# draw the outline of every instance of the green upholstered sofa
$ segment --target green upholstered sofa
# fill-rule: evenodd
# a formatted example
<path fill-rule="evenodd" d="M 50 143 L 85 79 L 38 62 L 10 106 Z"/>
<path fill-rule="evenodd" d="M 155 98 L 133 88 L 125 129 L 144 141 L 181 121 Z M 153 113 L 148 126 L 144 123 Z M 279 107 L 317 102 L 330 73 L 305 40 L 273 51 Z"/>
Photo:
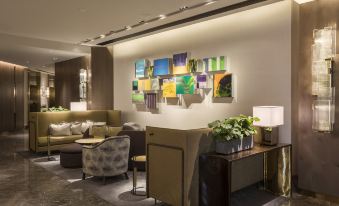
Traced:
<path fill-rule="evenodd" d="M 62 112 L 31 112 L 29 116 L 29 150 L 36 152 L 40 152 L 47 151 L 47 139 L 49 126 L 51 123 L 70 122 L 78 121 L 80 122 L 88 120 L 91 120 L 95 122 L 105 122 L 111 126 L 121 126 L 121 111 L 113 110 L 92 110 L 92 111 L 70 112 L 72 111 Z M 62 147 L 70 143 L 74 143 L 75 140 L 83 138 L 83 135 L 73 135 L 67 136 L 55 137 L 51 138 L 50 145 L 50 150 L 58 150 Z"/>

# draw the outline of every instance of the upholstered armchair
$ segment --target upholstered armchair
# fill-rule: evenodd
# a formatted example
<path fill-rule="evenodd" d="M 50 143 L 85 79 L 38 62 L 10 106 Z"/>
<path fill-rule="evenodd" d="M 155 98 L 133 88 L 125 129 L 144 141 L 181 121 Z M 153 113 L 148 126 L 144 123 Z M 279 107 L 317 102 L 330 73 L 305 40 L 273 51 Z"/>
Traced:
<path fill-rule="evenodd" d="M 84 146 L 82 154 L 83 168 L 83 179 L 85 179 L 86 175 L 103 177 L 104 185 L 105 183 L 106 177 L 114 176 L 124 174 L 128 180 L 128 175 L 127 175 L 129 156 L 130 144 L 130 140 L 128 136 L 116 136 L 114 137 L 110 137 L 106 139 L 102 142 L 93 146 Z"/>

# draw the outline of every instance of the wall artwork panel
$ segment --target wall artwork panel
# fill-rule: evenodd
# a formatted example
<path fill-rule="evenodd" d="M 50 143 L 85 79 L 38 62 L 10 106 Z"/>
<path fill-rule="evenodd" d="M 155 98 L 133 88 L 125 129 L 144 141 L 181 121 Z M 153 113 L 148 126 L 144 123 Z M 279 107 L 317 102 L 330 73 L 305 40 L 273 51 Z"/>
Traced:
<path fill-rule="evenodd" d="M 176 84 L 175 79 L 171 78 L 172 79 L 163 79 L 163 84 L 162 86 L 163 94 L 162 96 L 166 98 L 172 98 L 176 97 Z"/>
<path fill-rule="evenodd" d="M 232 75 L 231 73 L 228 73 L 224 74 L 214 74 L 213 92 L 214 97 L 233 97 L 232 90 Z"/>
<path fill-rule="evenodd" d="M 132 103 L 137 104 L 144 104 L 145 102 L 145 97 L 144 93 L 132 93 Z"/>
<path fill-rule="evenodd" d="M 138 80 L 134 80 L 133 82 L 132 80 L 132 89 L 133 91 L 137 91 L 138 89 Z"/>
<path fill-rule="evenodd" d="M 187 67 L 188 59 L 188 53 L 186 52 L 187 53 L 174 54 L 173 57 L 173 74 L 184 74 L 189 72 Z"/>
<path fill-rule="evenodd" d="M 176 77 L 176 93 L 179 94 L 194 94 L 195 86 L 195 81 L 193 76 L 179 76 L 181 77 Z"/>
<path fill-rule="evenodd" d="M 151 90 L 160 90 L 159 79 L 157 78 L 153 78 L 155 79 L 151 79 Z"/>
<path fill-rule="evenodd" d="M 207 75 L 197 75 L 197 87 L 195 88 L 202 89 L 208 88 L 207 79 Z"/>
<path fill-rule="evenodd" d="M 144 90 L 147 91 L 152 90 L 152 85 L 151 87 L 152 83 L 151 79 L 146 79 L 142 81 L 144 81 Z"/>
<path fill-rule="evenodd" d="M 146 105 L 148 109 L 156 109 L 157 107 L 157 94 L 155 93 L 147 93 L 146 96 Z"/>
<path fill-rule="evenodd" d="M 204 59 L 205 69 L 206 72 L 221 71 L 225 71 L 226 69 L 226 57 L 224 56 L 218 56 L 220 57 L 216 57 L 206 58 Z"/>
<path fill-rule="evenodd" d="M 147 69 L 145 69 L 149 67 L 149 61 L 145 59 L 140 59 L 135 62 L 135 78 L 142 78 L 147 76 L 146 73 L 147 73 Z"/>
<path fill-rule="evenodd" d="M 164 58 L 162 59 L 158 59 L 154 60 L 154 67 L 153 76 L 155 76 L 170 75 L 171 73 L 171 65 L 172 63 L 170 58 Z"/>

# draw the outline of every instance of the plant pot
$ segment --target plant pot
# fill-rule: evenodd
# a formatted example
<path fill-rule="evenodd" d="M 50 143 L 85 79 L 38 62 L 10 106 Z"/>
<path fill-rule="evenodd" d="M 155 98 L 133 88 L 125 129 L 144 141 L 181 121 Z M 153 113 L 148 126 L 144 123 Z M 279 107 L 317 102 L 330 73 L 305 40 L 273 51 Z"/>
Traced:
<path fill-rule="evenodd" d="M 233 139 L 229 141 L 216 141 L 216 151 L 217 153 L 226 154 L 230 154 L 241 151 L 246 150 L 253 148 L 254 145 L 253 140 L 253 136 L 248 136 L 241 139 Z"/>

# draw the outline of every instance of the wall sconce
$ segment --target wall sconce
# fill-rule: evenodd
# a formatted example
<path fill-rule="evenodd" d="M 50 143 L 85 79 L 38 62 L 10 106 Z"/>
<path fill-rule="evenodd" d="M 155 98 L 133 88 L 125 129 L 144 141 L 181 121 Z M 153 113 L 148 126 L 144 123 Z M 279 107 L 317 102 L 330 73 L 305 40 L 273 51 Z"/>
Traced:
<path fill-rule="evenodd" d="M 87 72 L 88 71 L 84 69 L 80 69 L 80 74 L 79 72 L 80 77 L 79 92 L 80 100 L 84 101 L 85 100 L 87 99 L 87 84 L 88 80 L 87 75 L 88 77 Z"/>
<path fill-rule="evenodd" d="M 313 98 L 312 107 L 313 112 L 312 129 L 319 132 L 329 132 L 333 131 L 335 106 L 334 102 L 335 102 L 334 72 L 334 58 L 336 54 L 336 26 L 332 27 L 326 27 L 323 29 L 317 29 L 313 31 L 314 44 L 312 46 L 312 94 Z"/>
<path fill-rule="evenodd" d="M 40 93 L 41 97 L 48 98 L 49 98 L 50 94 L 49 87 L 47 87 L 43 86 L 42 88 L 41 86 Z"/>

